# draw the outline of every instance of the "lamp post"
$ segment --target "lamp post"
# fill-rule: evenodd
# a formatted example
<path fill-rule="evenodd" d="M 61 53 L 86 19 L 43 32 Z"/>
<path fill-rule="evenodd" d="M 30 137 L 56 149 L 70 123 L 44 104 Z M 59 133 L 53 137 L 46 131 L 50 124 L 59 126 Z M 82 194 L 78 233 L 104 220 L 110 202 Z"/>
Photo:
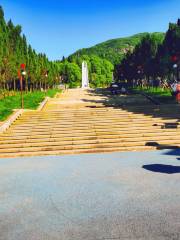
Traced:
<path fill-rule="evenodd" d="M 171 56 L 171 60 L 173 63 L 173 68 L 176 69 L 177 77 L 177 84 L 175 85 L 176 97 L 177 102 L 180 103 L 180 89 L 179 78 L 179 74 L 180 58 L 180 54 L 179 52 L 175 55 Z"/>
<path fill-rule="evenodd" d="M 141 89 L 143 86 L 142 79 L 143 69 L 143 68 L 140 64 L 137 68 L 137 73 L 139 77 L 139 79 L 141 83 Z"/>
<path fill-rule="evenodd" d="M 21 108 L 24 109 L 24 105 L 23 92 L 23 79 L 26 75 L 26 73 L 25 69 L 26 65 L 24 63 L 20 65 L 20 82 L 21 96 Z"/>
<path fill-rule="evenodd" d="M 46 90 L 46 83 L 47 83 L 46 79 L 47 79 L 49 74 L 49 70 L 45 70 L 45 92 Z"/>
<path fill-rule="evenodd" d="M 173 63 L 173 68 L 176 69 L 176 78 L 177 82 L 179 79 L 179 54 L 177 55 L 173 55 L 171 56 L 171 60 Z"/>
<path fill-rule="evenodd" d="M 142 81 L 141 74 L 141 70 L 138 70 L 137 72 L 139 81 L 138 81 L 140 84 L 141 89 L 142 87 Z M 138 85 L 139 85 L 139 84 L 138 83 Z"/>
<path fill-rule="evenodd" d="M 176 63 L 175 65 L 174 63 L 173 68 L 176 69 L 176 79 L 178 82 L 179 74 L 178 65 Z"/>

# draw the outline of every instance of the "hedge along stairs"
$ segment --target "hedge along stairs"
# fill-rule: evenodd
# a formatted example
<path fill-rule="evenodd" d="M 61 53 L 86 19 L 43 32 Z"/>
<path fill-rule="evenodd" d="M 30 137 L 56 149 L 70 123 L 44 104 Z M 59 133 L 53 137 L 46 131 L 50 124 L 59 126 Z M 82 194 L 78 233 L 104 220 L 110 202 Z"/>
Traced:
<path fill-rule="evenodd" d="M 155 106 L 142 96 L 130 95 L 132 96 L 112 97 L 106 96 L 103 94 L 88 90 L 75 89 L 66 91 L 58 97 L 50 99 L 42 111 L 25 111 L 22 116 L 15 121 L 7 131 L 0 135 L 0 157 L 38 156 L 42 155 L 58 155 L 121 151 L 135 151 L 148 150 L 166 147 L 168 148 L 180 146 L 180 129 L 178 124 L 179 110 L 179 106 Z"/>

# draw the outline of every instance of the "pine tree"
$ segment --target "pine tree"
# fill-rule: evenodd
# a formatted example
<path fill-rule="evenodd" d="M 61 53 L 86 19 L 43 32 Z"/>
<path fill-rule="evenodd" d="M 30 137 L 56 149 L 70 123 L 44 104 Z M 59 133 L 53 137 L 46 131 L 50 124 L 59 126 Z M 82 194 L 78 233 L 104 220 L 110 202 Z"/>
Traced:
<path fill-rule="evenodd" d="M 2 7 L 0 7 L 0 70 L 0 88 L 15 89 L 18 87 L 17 80 L 17 74 L 21 64 L 23 63 L 26 64 L 27 77 L 25 79 L 26 90 L 32 88 L 37 89 L 45 86 L 46 85 L 53 86 L 54 82 L 56 84 L 58 72 L 54 63 L 49 61 L 47 57 L 43 54 L 37 54 L 27 42 L 26 38 L 24 34 L 22 36 L 22 29 L 20 25 L 14 26 L 14 25 L 11 19 L 6 23 L 4 16 L 4 12 Z M 46 80 L 46 84 L 44 78 L 44 71 L 48 69 L 48 67 L 51 73 Z"/>

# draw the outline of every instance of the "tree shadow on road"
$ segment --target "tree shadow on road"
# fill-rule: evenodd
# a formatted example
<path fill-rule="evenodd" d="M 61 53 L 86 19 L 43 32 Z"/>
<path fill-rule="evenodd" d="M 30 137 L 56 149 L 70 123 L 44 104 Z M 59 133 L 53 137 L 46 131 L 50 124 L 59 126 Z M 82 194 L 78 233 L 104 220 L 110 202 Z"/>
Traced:
<path fill-rule="evenodd" d="M 179 146 L 164 144 L 160 144 L 157 142 L 148 142 L 144 145 L 148 146 L 152 146 L 156 148 L 158 150 L 168 150 L 165 152 L 163 152 L 163 155 L 178 156 L 180 156 L 180 148 Z M 180 160 L 180 158 L 177 158 L 177 160 Z"/>
<path fill-rule="evenodd" d="M 180 173 L 180 166 L 167 165 L 161 164 L 151 164 L 149 165 L 145 165 L 141 168 L 148 170 L 149 171 L 162 173 L 171 174 Z M 157 148 L 157 150 L 169 150 L 165 152 L 163 152 L 163 155 L 178 156 L 180 156 L 180 147 L 176 146 L 159 144 L 156 142 L 147 142 L 146 145 L 149 146 L 153 146 Z M 180 160 L 180 158 L 177 158 L 177 160 Z"/>
<path fill-rule="evenodd" d="M 93 99 L 83 99 L 83 101 L 87 102 L 89 105 L 88 107 L 92 107 L 90 105 L 92 103 L 93 107 L 108 107 L 116 109 L 116 113 L 118 109 L 122 112 L 124 122 L 127 122 L 127 125 L 131 123 L 133 127 L 134 122 L 138 120 L 140 125 L 139 130 L 140 133 L 147 121 L 149 124 L 147 128 L 148 133 L 148 129 L 155 134 L 149 137 L 149 141 L 144 145 L 160 150 L 167 149 L 172 150 L 170 151 L 180 149 L 179 146 L 179 140 L 177 136 L 180 131 L 180 106 L 177 104 L 166 104 L 156 105 L 151 102 L 143 96 L 139 94 L 129 92 L 131 93 L 127 95 L 112 95 L 109 89 L 96 89 L 94 90 L 89 90 L 88 93 L 89 94 L 96 97 Z M 170 139 L 169 144 L 160 144 L 154 141 L 158 136 L 162 136 L 161 135 L 166 137 L 164 141 L 158 140 L 162 142 L 168 142 L 168 134 Z M 144 133 L 142 130 L 142 134 Z M 178 146 L 174 146 L 177 144 Z"/>
<path fill-rule="evenodd" d="M 162 150 L 169 149 L 170 151 L 174 150 L 176 150 L 174 151 L 179 150 L 180 153 L 180 149 L 179 146 L 164 144 L 160 144 L 157 142 L 146 142 L 145 146 L 149 146 L 154 147 L 158 150 Z"/>
<path fill-rule="evenodd" d="M 170 150 L 162 154 L 166 155 L 175 156 L 180 156 L 180 148 L 178 147 L 177 147 L 173 149 L 171 147 Z M 178 160 L 180 160 L 179 158 Z"/>
<path fill-rule="evenodd" d="M 118 109 L 118 108 L 125 111 L 137 114 L 142 114 L 147 116 L 151 116 L 155 118 L 160 118 L 168 121 L 163 124 L 159 125 L 159 127 L 163 129 L 169 128 L 178 128 L 178 127 L 180 120 L 180 106 L 177 104 L 166 104 L 156 105 L 154 104 L 143 96 L 139 94 L 129 93 L 131 94 L 125 95 L 112 95 L 110 91 L 110 89 L 104 89 L 100 88 L 102 89 L 88 90 L 88 94 L 101 97 L 104 97 L 104 99 L 99 101 L 97 100 L 91 100 L 83 99 L 83 101 L 95 104 L 101 103 L 104 107 L 112 107 Z M 171 119 L 173 119 L 173 124 L 171 120 Z"/>
<path fill-rule="evenodd" d="M 176 156 L 178 157 L 176 158 L 179 162 L 180 160 L 180 158 L 178 156 L 180 156 L 180 148 L 176 148 L 172 149 L 168 149 L 170 150 L 166 152 L 162 154 L 164 154 L 165 155 Z"/>
<path fill-rule="evenodd" d="M 149 171 L 161 173 L 170 174 L 180 173 L 180 166 L 167 165 L 161 164 L 151 164 L 149 165 L 143 165 L 143 167 L 142 168 Z"/>

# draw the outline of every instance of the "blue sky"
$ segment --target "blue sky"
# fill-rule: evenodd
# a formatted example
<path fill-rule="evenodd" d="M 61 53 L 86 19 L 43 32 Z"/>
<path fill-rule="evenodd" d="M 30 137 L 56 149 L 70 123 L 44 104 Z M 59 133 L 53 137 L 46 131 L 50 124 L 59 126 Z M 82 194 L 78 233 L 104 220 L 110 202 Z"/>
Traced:
<path fill-rule="evenodd" d="M 61 59 L 63 55 L 67 56 L 80 48 L 89 47 L 101 42 L 104 41 L 115 38 L 129 36 L 138 33 L 143 32 L 166 31 L 168 27 L 168 22 L 176 22 L 177 18 L 180 18 L 180 0 L 138 0 L 75 0 L 35 0 L 1 0 L 0 4 L 4 8 L 6 20 L 12 19 L 15 24 L 20 24 L 23 28 L 23 32 L 26 36 L 29 42 L 36 51 L 46 53 L 51 60 Z"/>

